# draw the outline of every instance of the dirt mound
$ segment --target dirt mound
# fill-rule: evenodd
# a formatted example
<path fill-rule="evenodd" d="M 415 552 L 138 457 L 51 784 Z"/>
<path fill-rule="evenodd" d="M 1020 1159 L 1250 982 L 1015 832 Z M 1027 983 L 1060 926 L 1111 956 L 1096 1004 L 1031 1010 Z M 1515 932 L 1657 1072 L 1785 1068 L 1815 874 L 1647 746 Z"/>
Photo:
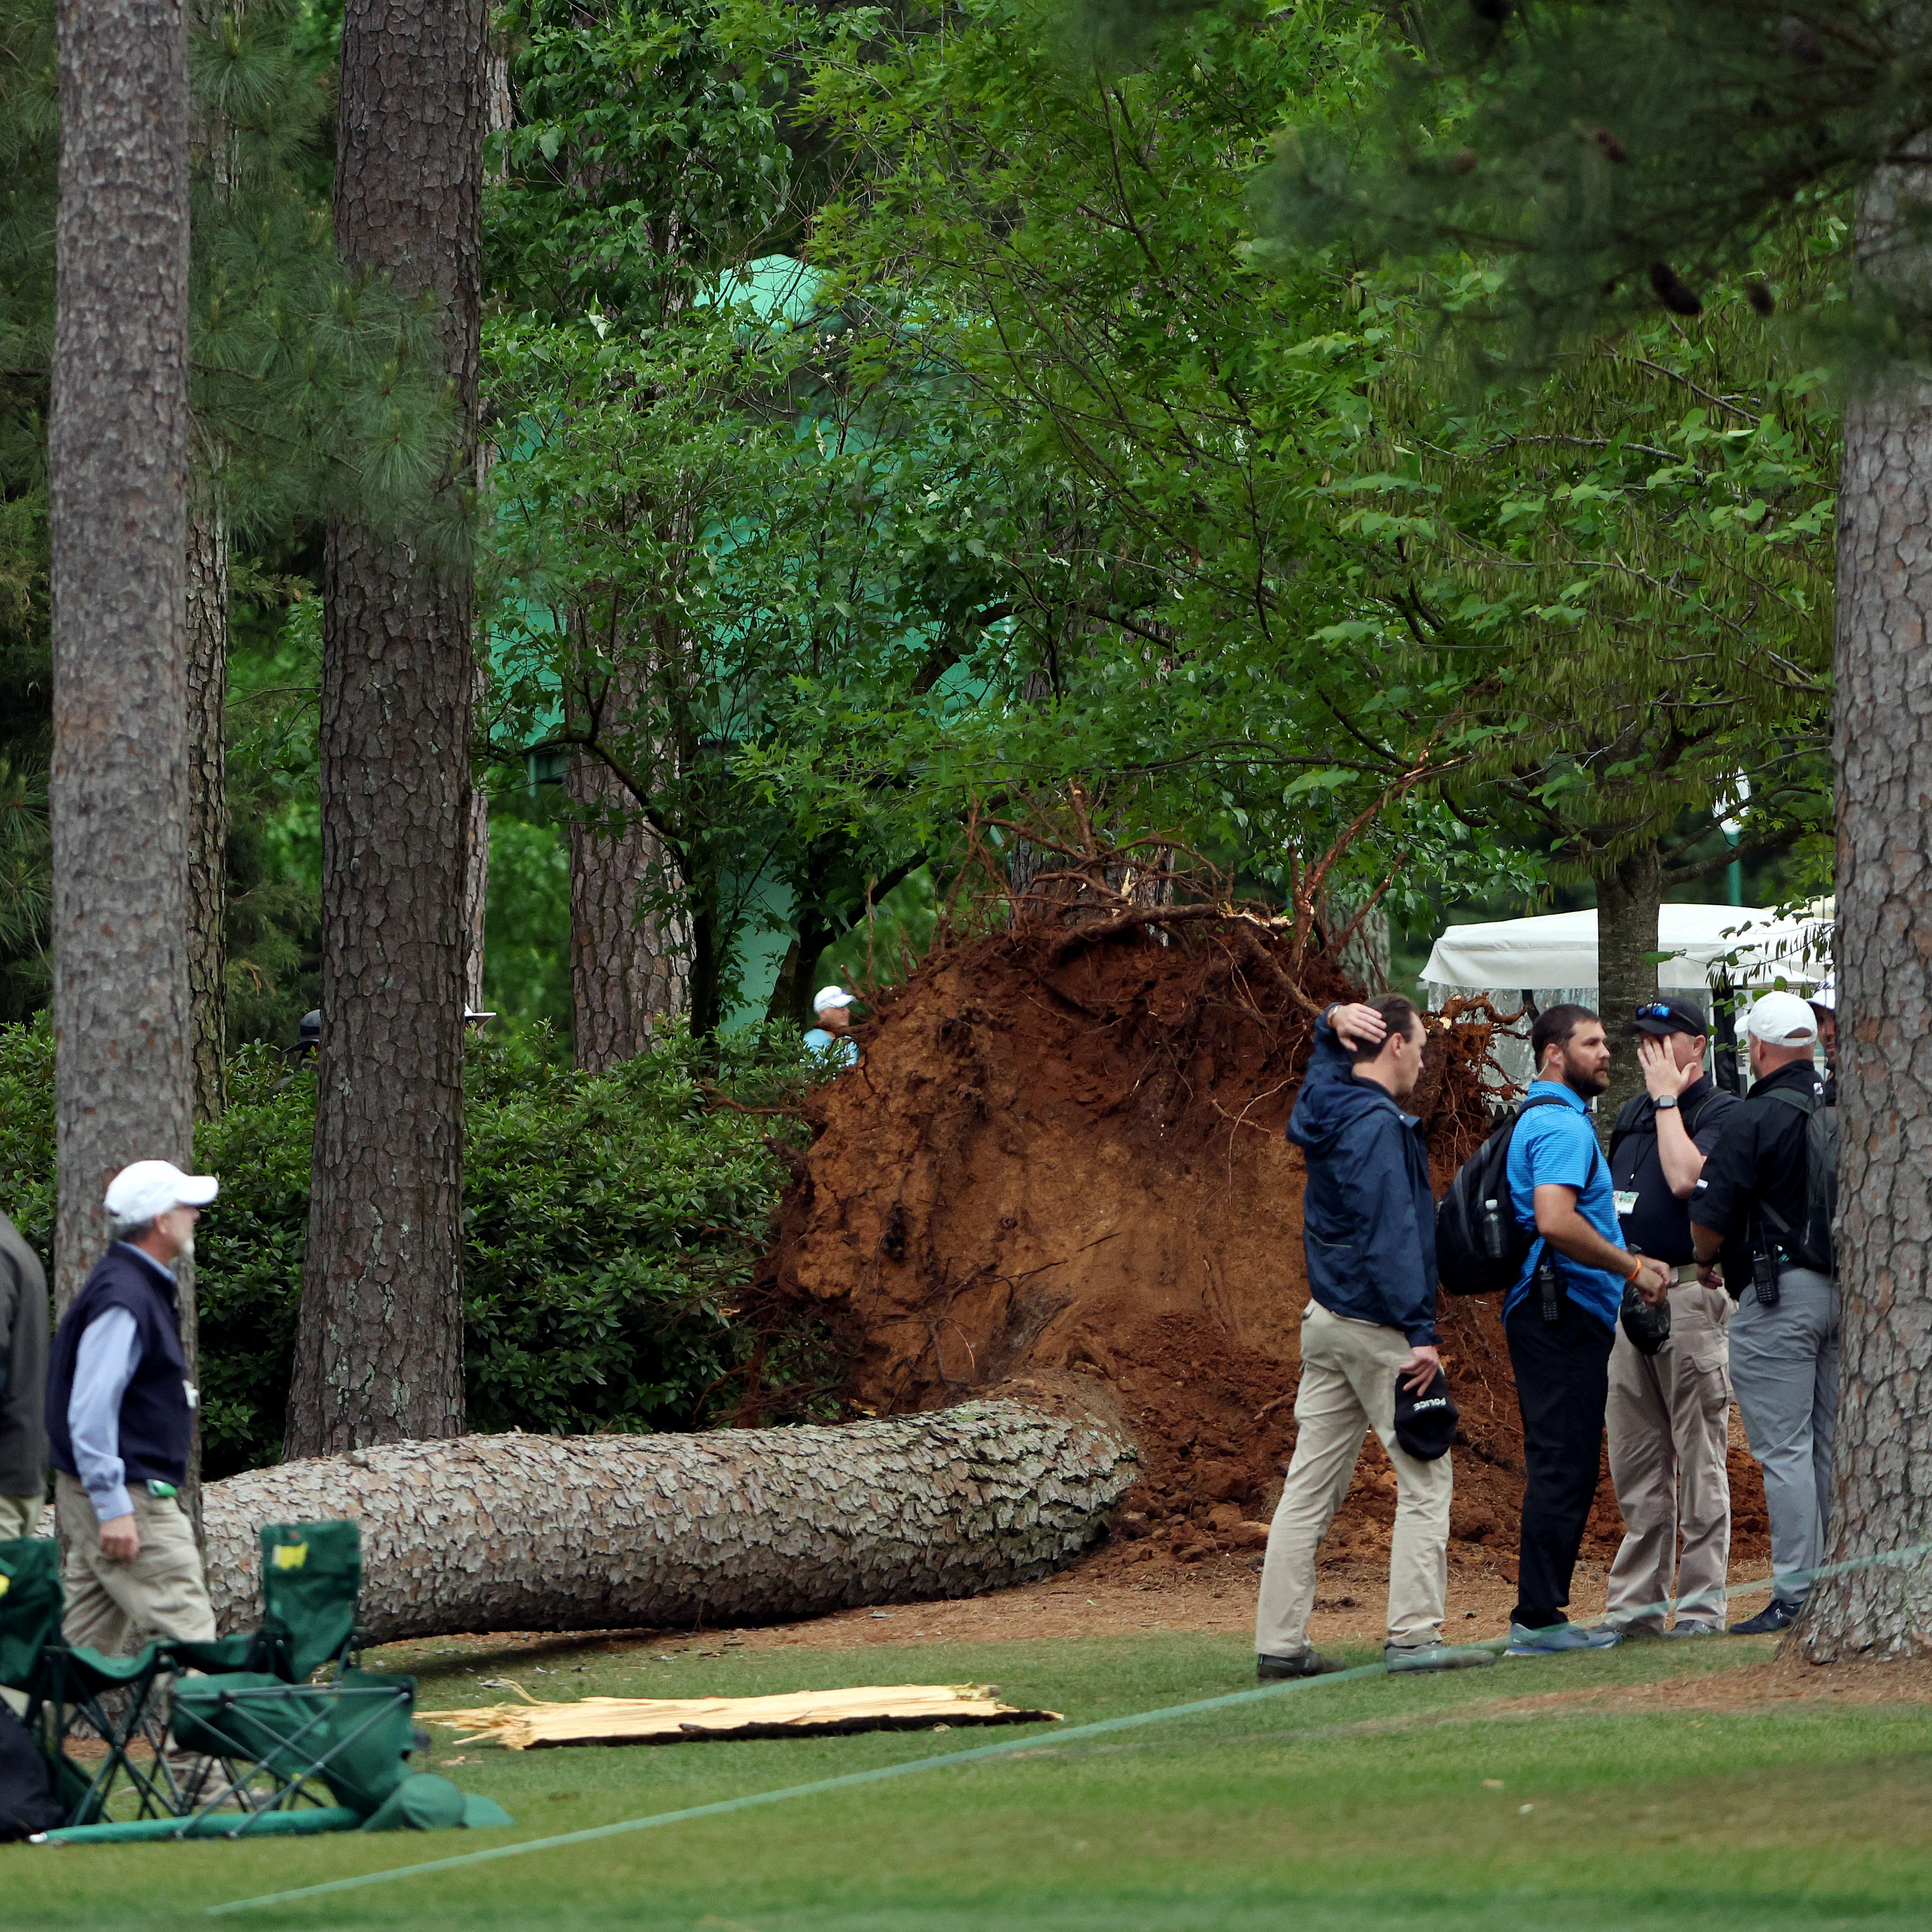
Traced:
<path fill-rule="evenodd" d="M 1115 1560 L 1124 1564 L 1260 1546 L 1293 1442 L 1300 1313 L 1307 1299 L 1300 1216 L 1304 1169 L 1282 1133 L 1322 1004 L 1358 993 L 1325 959 L 1303 959 L 1266 926 L 1228 921 L 1155 938 L 1141 926 L 1093 934 L 1036 925 L 938 951 L 859 1034 L 864 1060 L 819 1092 L 811 1106 L 814 1141 L 784 1202 L 779 1238 L 746 1309 L 775 1337 L 812 1325 L 831 1336 L 841 1366 L 836 1392 L 854 1412 L 892 1414 L 936 1407 L 1001 1384 L 1044 1394 L 1077 1378 L 1118 1408 L 1140 1442 L 1144 1473 L 1118 1519 Z M 1454 1523 L 1458 1561 L 1512 1562 L 1522 1483 L 1520 1424 L 1496 1308 L 1445 1302 L 1442 1348 L 1464 1422 Z M 1432 1028 L 1413 1108 L 1424 1121 L 1438 1188 L 1486 1130 L 1478 1074 L 1488 1029 L 1474 1021 Z M 1394 1512 L 1394 1474 L 1372 1440 L 1328 1546 L 1338 1558 L 1385 1549 Z M 1606 1483 L 1592 1525 L 1592 1546 L 1607 1555 L 1622 1531 Z M 766 1383 L 749 1400 L 768 1415 L 779 1392 Z"/>

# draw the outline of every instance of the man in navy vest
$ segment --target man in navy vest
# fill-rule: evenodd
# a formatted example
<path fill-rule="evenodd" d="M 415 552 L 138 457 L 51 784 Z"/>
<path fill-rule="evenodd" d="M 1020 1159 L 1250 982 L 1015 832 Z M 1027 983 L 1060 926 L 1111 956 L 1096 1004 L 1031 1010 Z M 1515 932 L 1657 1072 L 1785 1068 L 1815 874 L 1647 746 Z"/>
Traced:
<path fill-rule="evenodd" d="M 166 1161 L 142 1160 L 124 1169 L 110 1184 L 104 1202 L 114 1241 L 63 1317 L 56 1333 L 49 1374 L 46 1419 L 58 1520 L 65 1540 L 64 1639 L 112 1655 L 159 1636 L 184 1641 L 212 1640 L 216 1627 L 191 1526 L 176 1498 L 187 1477 L 196 1394 L 186 1380 L 173 1265 L 194 1256 L 194 1225 L 218 1190 L 214 1178 L 188 1175 Z"/>

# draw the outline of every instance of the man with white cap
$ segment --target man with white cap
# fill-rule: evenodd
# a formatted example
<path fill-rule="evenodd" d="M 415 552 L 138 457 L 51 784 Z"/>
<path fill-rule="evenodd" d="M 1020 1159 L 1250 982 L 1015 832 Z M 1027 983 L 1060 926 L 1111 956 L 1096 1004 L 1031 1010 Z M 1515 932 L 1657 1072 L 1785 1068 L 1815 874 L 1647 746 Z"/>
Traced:
<path fill-rule="evenodd" d="M 194 1225 L 219 1190 L 214 1177 L 188 1175 L 168 1161 L 141 1160 L 122 1170 L 110 1184 L 104 1202 L 114 1240 L 58 1325 L 48 1378 L 47 1420 L 58 1520 L 68 1546 L 62 1570 L 64 1640 L 112 1654 L 158 1636 L 184 1641 L 212 1640 L 216 1628 L 191 1526 L 177 1498 L 187 1478 L 196 1394 L 187 1381 L 173 1264 L 194 1256 Z"/>
<path fill-rule="evenodd" d="M 1763 1611 L 1731 1629 L 1751 1636 L 1784 1629 L 1802 1611 L 1812 1571 L 1824 1560 L 1838 1371 L 1840 1303 L 1830 1234 L 1831 1174 L 1811 1174 L 1812 1116 L 1828 1106 L 1813 1059 L 1818 1025 L 1810 1006 L 1796 994 L 1773 991 L 1754 1001 L 1747 1023 L 1754 1085 L 1744 1104 L 1732 1109 L 1718 1143 L 1706 1162 L 1688 1209 L 1702 1282 L 1726 1288 L 1737 1304 L 1730 1324 L 1731 1376 L 1753 1455 L 1762 1469 L 1772 1544 L 1773 1599 Z"/>
<path fill-rule="evenodd" d="M 838 1071 L 857 1063 L 860 1056 L 856 1042 L 850 1037 L 850 1009 L 855 1003 L 855 996 L 837 984 L 821 988 L 814 995 L 813 1004 L 818 1024 L 804 1034 L 804 1045 L 818 1053 L 830 1054 Z"/>

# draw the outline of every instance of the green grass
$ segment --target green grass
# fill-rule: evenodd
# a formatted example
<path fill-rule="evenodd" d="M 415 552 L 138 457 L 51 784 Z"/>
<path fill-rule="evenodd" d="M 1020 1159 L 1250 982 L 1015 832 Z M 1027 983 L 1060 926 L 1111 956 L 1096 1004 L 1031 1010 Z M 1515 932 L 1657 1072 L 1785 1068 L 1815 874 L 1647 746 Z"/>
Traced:
<path fill-rule="evenodd" d="M 1762 1660 L 1767 1642 L 1644 1646 L 1430 1680 L 1363 1678 L 1064 1746 L 1042 1726 L 1037 1752 L 212 1920 L 206 1906 L 804 1782 L 1010 1736 L 986 1731 L 515 1754 L 472 1746 L 450 1774 L 502 1802 L 519 1820 L 515 1832 L 154 1846 L 0 1849 L 0 1924 L 11 1927 L 160 1927 L 691 1928 L 693 1932 L 1240 1932 L 1280 1927 L 1299 1932 L 1778 1932 L 1932 1924 L 1932 1714 L 1910 1702 L 1844 1708 L 1798 1703 L 1742 1714 L 1608 1707 L 1510 1712 L 1497 1707 L 1543 1691 L 1658 1681 Z M 1217 1695 L 1252 1681 L 1244 1646 L 1231 1638 L 1161 1635 L 1130 1639 L 766 1652 L 664 1660 L 597 1644 L 482 1657 L 427 1644 L 384 1660 L 419 1672 L 425 1708 L 492 1700 L 478 1678 L 513 1676 L 537 1695 L 751 1694 L 854 1682 L 988 1681 L 1080 1722 Z"/>

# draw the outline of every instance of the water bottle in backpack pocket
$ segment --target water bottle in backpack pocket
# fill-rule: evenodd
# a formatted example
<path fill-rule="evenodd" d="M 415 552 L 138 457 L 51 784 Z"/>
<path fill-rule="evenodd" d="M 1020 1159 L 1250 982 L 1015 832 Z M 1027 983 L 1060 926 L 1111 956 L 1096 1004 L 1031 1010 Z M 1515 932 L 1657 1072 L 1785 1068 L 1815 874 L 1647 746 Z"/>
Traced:
<path fill-rule="evenodd" d="M 1536 1107 L 1567 1104 L 1556 1096 L 1540 1096 L 1526 1101 L 1498 1124 L 1454 1177 L 1436 1210 L 1437 1269 L 1443 1291 L 1456 1296 L 1506 1292 L 1513 1286 L 1536 1236 L 1521 1226 L 1510 1204 L 1507 1163 L 1515 1128 L 1524 1114 Z"/>

